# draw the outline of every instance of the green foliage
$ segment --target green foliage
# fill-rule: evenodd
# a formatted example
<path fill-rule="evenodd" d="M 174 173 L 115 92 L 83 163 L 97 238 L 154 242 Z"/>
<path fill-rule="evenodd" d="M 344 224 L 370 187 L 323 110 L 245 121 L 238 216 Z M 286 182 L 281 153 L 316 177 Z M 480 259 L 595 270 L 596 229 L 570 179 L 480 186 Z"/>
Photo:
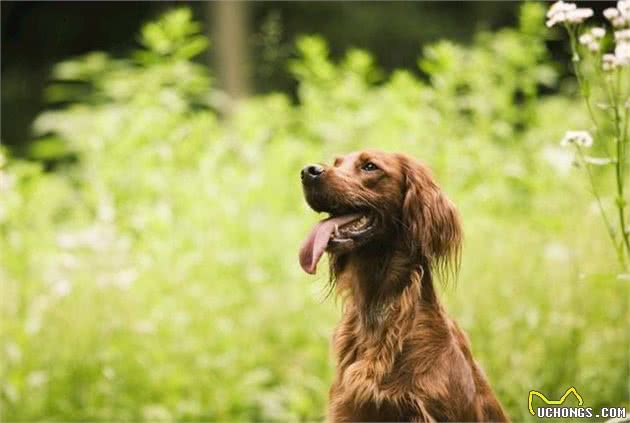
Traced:
<path fill-rule="evenodd" d="M 0 412 L 3 420 L 152 420 L 256 421 L 321 420 L 333 367 L 328 350 L 330 336 L 340 305 L 323 300 L 325 272 L 314 279 L 303 274 L 296 260 L 299 243 L 317 217 L 303 204 L 298 174 L 304 163 L 330 159 L 332 155 L 368 146 L 407 152 L 425 160 L 462 212 L 467 237 L 458 287 L 442 293 L 450 311 L 470 334 L 474 351 L 514 420 L 528 420 L 527 397 L 530 388 L 555 396 L 576 385 L 589 407 L 627 405 L 628 325 L 627 282 L 611 277 L 614 258 L 591 207 L 589 196 L 571 173 L 571 157 L 555 145 L 567 124 L 583 122 L 585 116 L 571 107 L 577 100 L 566 95 L 541 96 L 540 84 L 556 84 L 541 37 L 534 33 L 531 19 L 541 20 L 540 6 L 527 4 L 520 28 L 480 34 L 471 47 L 442 42 L 427 49 L 420 62 L 428 82 L 403 69 L 387 76 L 379 73 L 367 52 L 352 50 L 338 64 L 329 58 L 325 41 L 313 36 L 298 40 L 299 56 L 290 65 L 300 88 L 296 106 L 283 93 L 255 97 L 240 103 L 230 119 L 220 119 L 212 107 L 218 97 L 207 71 L 189 60 L 202 45 L 186 11 L 175 11 L 143 30 L 143 50 L 132 59 L 114 59 L 98 52 L 58 65 L 54 74 L 65 106 L 39 115 L 34 127 L 40 135 L 60 139 L 79 161 L 48 173 L 37 163 L 3 159 L 0 176 L 0 273 L 1 289 Z M 66 96 L 69 80 L 83 82 L 85 90 Z"/>
<path fill-rule="evenodd" d="M 570 38 L 573 70 L 590 118 L 588 131 L 568 131 L 562 141 L 562 145 L 574 147 L 580 166 L 585 169 L 589 184 L 607 232 L 616 251 L 620 267 L 626 273 L 619 276 L 626 278 L 630 267 L 630 234 L 627 223 L 625 183 L 627 179 L 627 146 L 630 141 L 628 130 L 630 119 L 630 44 L 629 29 L 624 29 L 629 23 L 622 17 L 630 13 L 630 3 L 619 1 L 616 8 L 610 8 L 604 14 L 610 22 L 611 36 L 607 37 L 605 28 L 599 27 L 584 28 L 582 24 L 585 18 L 571 19 L 558 10 L 565 8 L 575 9 L 574 13 L 594 14 L 592 9 L 578 8 L 575 4 L 559 2 L 550 7 L 548 27 L 562 22 Z M 600 198 L 605 195 L 614 196 L 614 210 L 607 211 Z M 616 185 L 603 188 L 597 184 L 597 179 L 614 179 Z M 594 143 L 602 156 L 596 157 L 586 155 L 585 149 L 590 149 Z M 610 11 L 622 18 L 618 19 L 611 18 Z M 604 52 L 601 47 L 610 47 L 609 53 Z"/>
<path fill-rule="evenodd" d="M 158 21 L 145 25 L 141 33 L 140 42 L 144 49 L 137 53 L 142 59 L 149 62 L 153 62 L 162 60 L 166 57 L 171 57 L 177 59 L 189 59 L 204 51 L 208 44 L 208 40 L 203 35 L 199 35 L 201 27 L 198 23 L 191 21 L 192 16 L 190 9 L 176 9 L 167 13 Z"/>

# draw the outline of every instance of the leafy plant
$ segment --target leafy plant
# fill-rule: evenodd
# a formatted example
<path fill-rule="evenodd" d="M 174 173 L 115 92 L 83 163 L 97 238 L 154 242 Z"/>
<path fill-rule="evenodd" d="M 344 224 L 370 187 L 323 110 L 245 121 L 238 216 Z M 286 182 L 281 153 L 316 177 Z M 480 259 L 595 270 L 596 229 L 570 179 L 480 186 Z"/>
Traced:
<path fill-rule="evenodd" d="M 579 8 L 574 4 L 561 1 L 553 4 L 547 14 L 549 27 L 562 23 L 570 36 L 573 68 L 588 111 L 596 142 L 602 144 L 601 151 L 602 157 L 590 157 L 583 150 L 592 146 L 594 140 L 589 131 L 568 131 L 562 141 L 563 145 L 574 145 L 579 163 L 586 171 L 589 183 L 610 238 L 616 250 L 619 261 L 624 271 L 628 271 L 630 255 L 630 230 L 628 226 L 627 205 L 625 186 L 627 175 L 627 161 L 628 129 L 630 118 L 630 1 L 622 0 L 617 3 L 617 7 L 605 9 L 604 14 L 612 26 L 614 53 L 603 53 L 606 42 L 606 29 L 601 27 L 584 28 L 583 22 L 594 14 L 591 8 Z M 614 206 L 616 210 L 616 222 L 608 214 L 601 198 L 605 193 L 603 189 L 597 186 L 595 179 L 602 175 L 595 175 L 592 167 L 614 167 L 615 190 L 614 195 Z"/>
<path fill-rule="evenodd" d="M 49 91 L 51 106 L 37 118 L 34 129 L 41 139 L 55 144 L 76 157 L 50 171 L 38 160 L 17 160 L 3 151 L 0 162 L 0 419 L 8 421 L 62 420 L 67 421 L 287 421 L 322 420 L 332 368 L 328 347 L 339 305 L 324 300 L 324 274 L 312 280 L 301 272 L 296 258 L 300 242 L 317 216 L 304 205 L 298 174 L 303 165 L 369 146 L 409 153 L 427 162 L 462 214 L 467 236 L 458 288 L 442 293 L 450 310 L 470 336 L 475 354 L 514 420 L 528 420 L 527 393 L 534 388 L 551 396 L 575 385 L 590 406 L 628 406 L 628 341 L 626 283 L 610 274 L 612 249 L 589 209 L 590 195 L 570 176 L 572 155 L 548 142 L 588 119 L 586 112 L 575 108 L 574 94 L 561 90 L 540 29 L 545 14 L 540 4 L 524 4 L 519 27 L 480 33 L 469 47 L 444 41 L 426 48 L 417 69 L 383 73 L 368 52 L 356 49 L 333 61 L 322 38 L 310 35 L 297 41 L 297 54 L 289 64 L 298 85 L 298 103 L 280 92 L 240 101 L 229 120 L 217 115 L 223 100 L 208 71 L 192 60 L 205 42 L 186 9 L 175 9 L 142 30 L 140 50 L 119 58 L 96 52 L 58 64 Z"/>

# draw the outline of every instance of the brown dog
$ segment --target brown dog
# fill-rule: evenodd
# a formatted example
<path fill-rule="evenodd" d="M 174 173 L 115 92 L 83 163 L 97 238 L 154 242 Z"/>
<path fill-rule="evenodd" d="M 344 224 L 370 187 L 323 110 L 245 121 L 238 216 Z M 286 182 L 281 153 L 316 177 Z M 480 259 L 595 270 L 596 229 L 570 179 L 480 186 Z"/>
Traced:
<path fill-rule="evenodd" d="M 435 183 L 426 166 L 406 156 L 378 151 L 363 151 L 336 158 L 332 166 L 310 165 L 301 170 L 305 198 L 314 211 L 330 213 L 330 217 L 317 224 L 303 244 L 300 253 L 300 264 L 307 273 L 315 273 L 318 261 L 325 251 L 329 253 L 331 280 L 344 299 L 343 317 L 333 337 L 337 366 L 335 379 L 330 391 L 328 420 L 336 421 L 508 421 L 507 417 L 471 353 L 467 338 L 454 321 L 447 317 L 433 287 L 433 274 L 457 269 L 462 235 L 457 210 Z"/>

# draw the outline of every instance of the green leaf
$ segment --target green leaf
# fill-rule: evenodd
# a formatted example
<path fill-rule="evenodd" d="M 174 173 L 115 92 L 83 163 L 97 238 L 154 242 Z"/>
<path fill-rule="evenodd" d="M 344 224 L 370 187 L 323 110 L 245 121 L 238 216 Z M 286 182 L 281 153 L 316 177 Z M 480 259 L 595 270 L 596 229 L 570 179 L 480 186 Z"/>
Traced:
<path fill-rule="evenodd" d="M 598 157 L 584 156 L 584 161 L 589 164 L 599 166 L 603 166 L 616 163 L 616 160 L 611 158 Z"/>

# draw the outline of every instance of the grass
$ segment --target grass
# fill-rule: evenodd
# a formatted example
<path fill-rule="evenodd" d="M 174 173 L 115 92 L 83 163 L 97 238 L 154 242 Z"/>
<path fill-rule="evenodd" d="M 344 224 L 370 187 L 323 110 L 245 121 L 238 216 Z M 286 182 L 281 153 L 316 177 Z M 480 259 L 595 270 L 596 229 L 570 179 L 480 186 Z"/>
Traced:
<path fill-rule="evenodd" d="M 311 36 L 298 43 L 299 57 L 291 65 L 300 89 L 299 105 L 280 94 L 254 97 L 241 105 L 231 119 L 222 121 L 211 102 L 216 93 L 203 71 L 181 54 L 136 62 L 91 55 L 61 65 L 57 79 L 81 79 L 91 94 L 40 116 L 34 125 L 42 140 L 62 146 L 78 161 L 45 173 L 40 162 L 8 158 L 0 171 L 0 416 L 3 421 L 273 421 L 322 420 L 334 364 L 329 353 L 329 337 L 341 310 L 335 300 L 324 301 L 326 272 L 310 278 L 299 269 L 297 257 L 300 242 L 318 217 L 303 204 L 298 174 L 304 164 L 329 159 L 335 154 L 368 147 L 407 152 L 426 161 L 462 213 L 466 238 L 459 281 L 441 292 L 449 310 L 469 334 L 475 354 L 514 421 L 535 421 L 527 409 L 528 392 L 535 389 L 554 399 L 575 385 L 589 407 L 628 405 L 628 281 L 618 279 L 615 257 L 583 180 L 557 142 L 567 127 L 579 127 L 587 117 L 573 106 L 578 100 L 570 90 L 542 96 L 537 89 L 542 84 L 559 85 L 544 49 L 544 39 L 526 30 L 534 26 L 527 20 L 521 28 L 483 34 L 468 48 L 444 42 L 428 48 L 421 62 L 430 80 L 423 81 L 404 69 L 374 82 L 374 65 L 366 52 L 351 51 L 340 63 L 329 59 L 322 40 Z M 542 23 L 542 8 L 532 4 L 524 6 L 527 19 Z M 605 186 L 607 174 L 604 168 L 596 174 Z M 186 17 L 178 16 L 174 24 L 187 25 Z M 475 72 L 461 72 L 474 62 Z"/>

